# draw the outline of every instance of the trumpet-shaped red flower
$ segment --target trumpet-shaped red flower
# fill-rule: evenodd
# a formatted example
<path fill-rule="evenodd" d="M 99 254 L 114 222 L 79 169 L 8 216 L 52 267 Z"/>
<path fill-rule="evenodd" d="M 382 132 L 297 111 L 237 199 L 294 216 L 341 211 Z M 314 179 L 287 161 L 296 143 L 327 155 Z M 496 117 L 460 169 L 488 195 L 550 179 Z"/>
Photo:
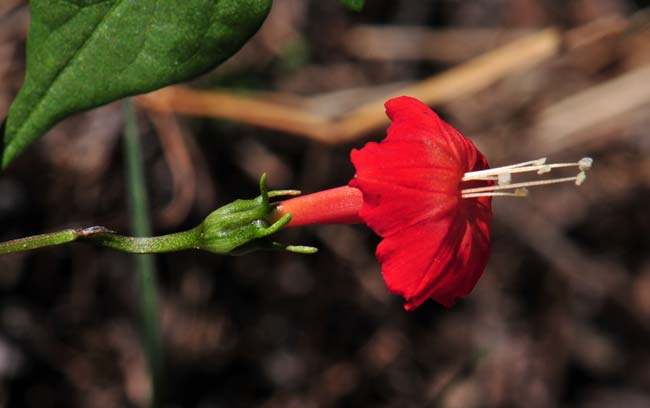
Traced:
<path fill-rule="evenodd" d="M 457 298 L 468 295 L 480 277 L 487 263 L 490 245 L 491 197 L 462 198 L 462 189 L 488 183 L 484 181 L 462 182 L 465 173 L 488 168 L 487 161 L 470 140 L 442 120 L 428 107 L 414 98 L 400 97 L 388 101 L 385 106 L 392 121 L 386 138 L 380 143 L 369 143 L 360 150 L 352 150 L 351 157 L 357 173 L 349 185 L 363 191 L 363 203 L 358 215 L 383 239 L 375 252 L 382 265 L 383 276 L 390 291 L 406 298 L 406 309 L 413 309 L 430 297 L 446 306 L 451 306 Z"/>
<path fill-rule="evenodd" d="M 406 298 L 405 308 L 411 310 L 431 298 L 446 306 L 451 306 L 457 298 L 468 295 L 483 272 L 488 258 L 490 241 L 489 228 L 491 217 L 490 197 L 463 199 L 461 191 L 468 183 L 462 181 L 463 175 L 468 172 L 487 168 L 487 161 L 471 141 L 443 121 L 428 107 L 414 98 L 400 97 L 389 100 L 385 105 L 392 122 L 386 138 L 380 143 L 369 143 L 360 150 L 352 150 L 351 157 L 357 173 L 349 185 L 285 201 L 278 206 L 278 214 L 292 213 L 291 225 L 364 222 L 384 239 L 377 248 L 376 256 L 382 265 L 383 276 L 390 291 Z M 469 183 L 487 185 L 484 181 Z"/>
<path fill-rule="evenodd" d="M 541 159 L 490 170 L 485 158 L 472 142 L 438 117 L 429 107 L 412 97 L 397 97 L 384 104 L 392 123 L 382 143 L 368 143 L 361 149 L 350 152 L 357 173 L 348 185 L 288 200 L 278 204 L 275 213 L 277 217 L 290 213 L 293 217 L 289 225 L 348 223 L 365 223 L 383 238 L 376 251 L 376 255 L 382 266 L 383 276 L 389 290 L 404 297 L 406 310 L 412 310 L 429 298 L 449 307 L 459 298 L 470 293 L 485 269 L 490 247 L 491 198 L 496 195 L 527 196 L 525 187 L 570 181 L 581 184 L 592 161 L 587 157 L 576 163 L 547 164 Z M 511 174 L 528 172 L 547 173 L 556 167 L 580 167 L 578 176 L 511 184 Z"/>

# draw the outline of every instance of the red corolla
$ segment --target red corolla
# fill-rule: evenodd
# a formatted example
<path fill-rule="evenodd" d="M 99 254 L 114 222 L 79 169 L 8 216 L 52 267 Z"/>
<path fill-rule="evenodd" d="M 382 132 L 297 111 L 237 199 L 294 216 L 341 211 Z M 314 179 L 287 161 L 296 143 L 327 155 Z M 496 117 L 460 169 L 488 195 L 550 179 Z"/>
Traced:
<path fill-rule="evenodd" d="M 527 194 L 526 186 L 572 181 L 579 185 L 584 179 L 586 170 L 591 166 L 591 159 L 584 159 L 577 163 L 545 164 L 545 158 L 489 170 L 487 160 L 471 141 L 441 119 L 426 105 L 414 98 L 403 96 L 389 100 L 385 105 L 387 113 L 392 121 L 385 139 L 379 143 L 370 142 L 361 149 L 352 151 L 351 156 L 356 172 L 349 185 L 291 199 L 277 204 L 276 217 L 289 213 L 292 215 L 291 226 L 310 224 L 364 223 L 383 238 L 376 251 L 388 289 L 406 299 L 406 310 L 412 310 L 429 298 L 450 307 L 457 299 L 470 293 L 485 269 L 490 250 L 491 197 L 499 195 L 522 196 Z M 535 171 L 541 174 L 549 172 L 553 167 L 580 166 L 579 176 L 512 184 L 510 174 Z"/>

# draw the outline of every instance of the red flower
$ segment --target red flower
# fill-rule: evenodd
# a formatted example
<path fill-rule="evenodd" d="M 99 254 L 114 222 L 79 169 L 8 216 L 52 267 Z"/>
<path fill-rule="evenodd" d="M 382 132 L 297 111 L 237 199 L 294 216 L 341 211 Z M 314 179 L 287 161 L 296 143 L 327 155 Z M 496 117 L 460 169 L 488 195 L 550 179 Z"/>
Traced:
<path fill-rule="evenodd" d="M 278 204 L 277 215 L 292 213 L 291 225 L 364 222 L 383 238 L 376 251 L 388 289 L 406 299 L 405 309 L 412 310 L 429 298 L 450 307 L 456 299 L 469 294 L 485 268 L 490 246 L 489 226 L 491 219 L 491 197 L 462 198 L 461 189 L 491 185 L 491 181 L 462 182 L 464 173 L 488 168 L 486 159 L 469 140 L 443 121 L 428 107 L 414 98 L 400 97 L 389 100 L 386 104 L 387 113 L 393 122 L 384 141 L 380 143 L 369 143 L 360 150 L 352 150 L 351 157 L 357 173 L 348 186 L 292 199 Z"/>
<path fill-rule="evenodd" d="M 428 107 L 414 98 L 400 97 L 389 100 L 385 105 L 392 122 L 385 139 L 380 143 L 369 143 L 360 150 L 352 150 L 351 157 L 357 173 L 349 184 L 363 192 L 363 204 L 359 214 L 366 224 L 383 238 L 375 253 L 382 266 L 383 276 L 389 290 L 405 297 L 407 310 L 414 309 L 430 297 L 446 306 L 451 306 L 457 298 L 469 295 L 487 264 L 490 244 L 489 226 L 491 219 L 491 197 L 463 199 L 460 194 L 463 188 L 487 184 L 483 181 L 467 183 L 461 181 L 465 173 L 488 168 L 487 161 L 470 140 L 442 120 Z"/>

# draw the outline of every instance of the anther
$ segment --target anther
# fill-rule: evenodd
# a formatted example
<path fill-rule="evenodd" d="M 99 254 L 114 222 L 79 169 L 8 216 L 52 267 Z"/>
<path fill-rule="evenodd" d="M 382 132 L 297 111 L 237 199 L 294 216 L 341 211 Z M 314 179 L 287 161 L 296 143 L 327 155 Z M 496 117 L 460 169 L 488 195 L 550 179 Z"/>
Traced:
<path fill-rule="evenodd" d="M 593 161 L 593 159 L 588 157 L 585 157 L 578 161 L 578 166 L 580 170 L 584 172 L 588 170 L 592 167 Z"/>
<path fill-rule="evenodd" d="M 517 197 L 525 197 L 529 195 L 529 190 L 525 188 L 519 188 L 515 190 L 514 195 Z"/>

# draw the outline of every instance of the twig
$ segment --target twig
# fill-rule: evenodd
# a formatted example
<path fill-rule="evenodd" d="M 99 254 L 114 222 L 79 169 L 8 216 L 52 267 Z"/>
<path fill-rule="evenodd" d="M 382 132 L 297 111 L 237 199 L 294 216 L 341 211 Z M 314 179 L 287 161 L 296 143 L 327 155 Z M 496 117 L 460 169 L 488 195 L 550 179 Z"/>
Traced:
<path fill-rule="evenodd" d="M 545 60 L 557 54 L 560 48 L 561 36 L 557 30 L 548 28 L 489 52 L 438 75 L 412 85 L 380 95 L 376 99 L 337 119 L 310 113 L 301 107 L 285 106 L 254 98 L 236 95 L 225 91 L 219 92 L 201 91 L 178 86 L 166 88 L 159 91 L 137 97 L 136 101 L 143 108 L 160 112 L 212 117 L 232 120 L 304 136 L 321 142 L 334 144 L 348 142 L 364 135 L 368 132 L 385 125 L 388 121 L 384 113 L 383 103 L 388 98 L 401 95 L 409 95 L 420 99 L 427 104 L 439 104 L 485 88 L 507 75 Z"/>
<path fill-rule="evenodd" d="M 190 153 L 185 142 L 186 138 L 175 116 L 149 112 L 149 118 L 155 128 L 161 144 L 166 161 L 172 177 L 173 189 L 173 194 L 169 203 L 158 213 L 157 217 L 162 224 L 166 226 L 178 225 L 187 215 L 191 208 L 196 194 L 196 181 L 194 167 Z"/>
<path fill-rule="evenodd" d="M 359 58 L 379 60 L 431 60 L 450 64 L 465 61 L 489 50 L 522 37 L 531 33 L 531 30 L 519 29 L 510 30 L 494 28 L 472 29 L 464 28 L 456 29 L 434 30 L 425 27 L 401 26 L 385 26 L 361 25 L 347 31 L 343 40 L 343 47 L 350 54 Z"/>
<path fill-rule="evenodd" d="M 531 131 L 532 135 L 530 145 L 524 150 L 529 154 L 533 151 L 537 154 L 549 154 L 567 149 L 573 146 L 600 138 L 609 135 L 624 136 L 625 132 L 612 132 L 616 127 L 620 127 L 620 122 L 615 119 L 650 105 L 650 65 L 646 65 L 580 92 L 556 103 L 545 110 L 540 114 L 539 119 Z"/>

